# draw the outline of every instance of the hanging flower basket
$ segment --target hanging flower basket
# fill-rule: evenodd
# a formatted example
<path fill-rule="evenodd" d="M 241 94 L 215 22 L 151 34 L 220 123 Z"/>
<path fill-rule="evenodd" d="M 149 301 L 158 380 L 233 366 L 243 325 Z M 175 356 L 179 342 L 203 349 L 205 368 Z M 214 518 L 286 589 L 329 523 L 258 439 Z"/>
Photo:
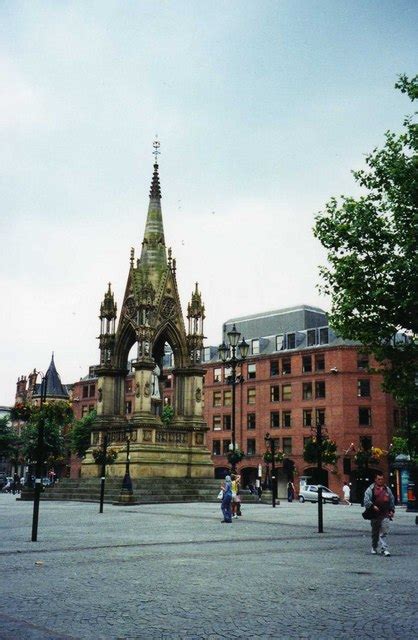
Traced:
<path fill-rule="evenodd" d="M 227 455 L 227 459 L 230 464 L 236 464 L 240 462 L 245 456 L 244 452 L 237 448 L 236 447 L 235 451 L 230 451 Z"/>
<path fill-rule="evenodd" d="M 112 448 L 107 449 L 106 455 L 105 457 L 103 449 L 100 448 L 92 450 L 92 454 L 95 461 L 97 465 L 109 464 L 113 464 L 118 456 L 118 453 L 116 449 Z"/>
<path fill-rule="evenodd" d="M 333 440 L 323 438 L 321 450 L 321 459 L 324 464 L 335 464 L 339 457 L 337 453 L 337 443 Z M 309 463 L 316 464 L 318 461 L 318 447 L 316 438 L 311 438 L 305 443 L 303 456 L 305 461 Z"/>
<path fill-rule="evenodd" d="M 266 451 L 263 455 L 263 459 L 266 464 L 268 464 L 272 463 L 273 458 L 272 453 L 271 451 Z M 275 452 L 274 461 L 277 462 L 282 462 L 284 457 L 284 456 L 283 452 L 279 450 L 279 451 Z"/>
<path fill-rule="evenodd" d="M 371 449 L 365 450 L 361 449 L 355 454 L 354 459 L 356 463 L 359 467 L 363 467 L 370 464 L 378 464 L 381 459 L 387 454 L 387 452 L 377 447 L 371 447 Z"/>
<path fill-rule="evenodd" d="M 24 403 L 18 403 L 13 407 L 11 409 L 10 416 L 12 421 L 20 421 L 27 422 L 31 416 L 32 408 L 28 404 Z"/>

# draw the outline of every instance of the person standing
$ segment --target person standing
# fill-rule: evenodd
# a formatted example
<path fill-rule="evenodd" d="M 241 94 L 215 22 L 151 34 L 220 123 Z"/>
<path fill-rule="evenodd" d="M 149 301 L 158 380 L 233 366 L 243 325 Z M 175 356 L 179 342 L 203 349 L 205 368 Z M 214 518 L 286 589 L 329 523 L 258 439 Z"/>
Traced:
<path fill-rule="evenodd" d="M 377 472 L 375 476 L 374 483 L 367 488 L 364 495 L 364 505 L 365 509 L 373 508 L 376 513 L 376 517 L 371 520 L 372 548 L 371 552 L 373 555 L 377 554 L 378 543 L 380 542 L 382 555 L 387 556 L 391 555 L 388 548 L 387 539 L 389 531 L 390 522 L 393 518 L 395 507 L 395 503 L 393 494 L 390 488 L 385 484 L 382 472 Z"/>
<path fill-rule="evenodd" d="M 350 487 L 347 482 L 345 482 L 342 489 L 343 493 L 343 499 L 345 503 L 349 506 L 351 506 L 350 498 L 350 494 L 351 492 Z"/>
<path fill-rule="evenodd" d="M 287 485 L 287 498 L 288 502 L 292 502 L 295 496 L 295 489 L 294 485 L 292 481 L 289 481 Z"/>
<path fill-rule="evenodd" d="M 223 497 L 221 503 L 221 508 L 224 519 L 220 522 L 225 523 L 232 523 L 231 505 L 232 495 L 232 487 L 231 476 L 227 475 L 224 482 L 221 487 L 223 491 Z"/>

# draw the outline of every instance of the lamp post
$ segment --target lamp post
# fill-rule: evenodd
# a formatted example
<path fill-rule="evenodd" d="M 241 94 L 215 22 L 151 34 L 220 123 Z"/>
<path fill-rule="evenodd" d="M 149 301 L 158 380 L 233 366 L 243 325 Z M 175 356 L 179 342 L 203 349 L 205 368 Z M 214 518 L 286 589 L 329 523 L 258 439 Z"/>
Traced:
<path fill-rule="evenodd" d="M 132 422 L 128 422 L 125 432 L 126 438 L 126 456 L 125 473 L 119 498 L 118 504 L 136 504 L 133 493 L 132 481 L 130 475 L 130 444 L 132 436 L 133 430 Z"/>
<path fill-rule="evenodd" d="M 270 433 L 266 433 L 265 438 L 265 442 L 270 448 L 271 455 L 272 459 L 271 478 L 272 488 L 272 507 L 275 508 L 276 506 L 277 489 L 275 461 L 275 443 L 274 438 L 270 437 Z"/>
<path fill-rule="evenodd" d="M 232 444 L 232 473 L 236 472 L 236 462 L 234 457 L 236 450 L 236 430 L 235 426 L 236 404 L 236 386 L 242 380 L 242 376 L 237 377 L 236 372 L 237 364 L 245 360 L 248 354 L 249 347 L 244 338 L 239 342 L 241 335 L 234 323 L 233 328 L 227 332 L 228 341 L 228 345 L 224 342 L 219 346 L 218 350 L 219 356 L 223 363 L 229 365 L 231 369 L 231 374 L 229 377 L 229 383 L 232 388 L 232 407 L 231 422 Z"/>
<path fill-rule="evenodd" d="M 103 439 L 103 455 L 101 469 L 101 481 L 100 500 L 100 504 L 99 513 L 103 513 L 104 494 L 105 486 L 106 459 L 107 451 L 108 437 L 106 432 Z"/>
<path fill-rule="evenodd" d="M 322 450 L 323 440 L 322 425 L 321 421 L 319 417 L 317 417 L 316 422 L 316 430 L 317 452 L 317 457 L 318 483 L 318 533 L 323 533 L 323 509 L 322 490 L 322 486 L 321 482 L 322 478 Z"/>
<path fill-rule="evenodd" d="M 32 542 L 37 541 L 37 537 L 39 516 L 39 511 L 40 497 L 42 486 L 42 473 L 43 465 L 44 443 L 44 418 L 41 411 L 37 435 L 37 449 L 36 460 L 35 481 L 34 500 L 32 524 L 32 533 L 31 540 Z M 46 399 L 48 374 L 41 375 L 40 402 L 40 408 L 41 410 Z"/>

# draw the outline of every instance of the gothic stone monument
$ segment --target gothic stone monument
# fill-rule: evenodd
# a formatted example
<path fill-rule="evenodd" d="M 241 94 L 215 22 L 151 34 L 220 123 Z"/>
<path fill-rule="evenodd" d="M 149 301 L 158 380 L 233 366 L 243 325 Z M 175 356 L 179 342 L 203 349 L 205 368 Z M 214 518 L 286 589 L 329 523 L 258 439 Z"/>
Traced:
<path fill-rule="evenodd" d="M 97 415 L 91 435 L 91 446 L 82 464 L 81 477 L 98 477 L 100 470 L 93 457 L 93 450 L 104 446 L 104 442 L 118 451 L 117 461 L 106 468 L 110 477 L 124 477 L 127 454 L 127 426 L 130 430 L 130 477 L 213 478 L 213 465 L 206 444 L 207 425 L 203 421 L 202 407 L 203 371 L 200 363 L 203 346 L 204 308 L 197 284 L 188 307 L 188 331 L 186 335 L 176 280 L 176 264 L 165 244 L 157 157 L 159 142 L 154 142 L 155 161 L 150 193 L 150 199 L 140 259 L 135 260 L 134 249 L 131 250 L 130 268 L 120 315 L 116 331 L 117 308 L 110 284 L 100 308 L 100 365 L 98 369 L 98 394 Z M 166 426 L 161 420 L 164 377 L 163 360 L 166 343 L 170 346 L 174 357 L 173 382 L 172 421 Z M 128 423 L 125 413 L 125 381 L 128 371 L 128 357 L 133 346 L 136 345 L 136 357 L 132 362 L 134 373 L 134 401 L 131 418 Z"/>

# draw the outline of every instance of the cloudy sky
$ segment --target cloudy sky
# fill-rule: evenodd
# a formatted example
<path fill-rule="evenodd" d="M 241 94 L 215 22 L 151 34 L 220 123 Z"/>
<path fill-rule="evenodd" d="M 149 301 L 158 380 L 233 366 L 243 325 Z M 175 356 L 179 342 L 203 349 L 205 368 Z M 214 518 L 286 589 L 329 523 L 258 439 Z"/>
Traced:
<path fill-rule="evenodd" d="M 317 294 L 318 268 L 325 255 L 311 233 L 315 215 L 332 195 L 357 193 L 349 170 L 361 167 L 366 153 L 382 143 L 384 130 L 398 130 L 411 104 L 393 88 L 398 73 L 416 74 L 418 3 L 400 0 L 169 0 L 9 1 L 0 1 L 1 313 L 0 404 L 13 404 L 16 378 L 34 368 L 46 370 L 53 350 L 63 382 L 72 382 L 86 374 L 89 365 L 98 362 L 99 304 L 110 280 L 120 306 L 128 272 L 130 247 L 141 248 L 152 169 L 152 142 L 156 132 L 161 142 L 160 168 L 166 241 L 177 260 L 180 292 L 184 308 L 198 280 L 207 310 L 206 333 L 210 344 L 220 343 L 222 321 L 234 316 L 303 303 L 329 308 L 329 302 Z"/>

